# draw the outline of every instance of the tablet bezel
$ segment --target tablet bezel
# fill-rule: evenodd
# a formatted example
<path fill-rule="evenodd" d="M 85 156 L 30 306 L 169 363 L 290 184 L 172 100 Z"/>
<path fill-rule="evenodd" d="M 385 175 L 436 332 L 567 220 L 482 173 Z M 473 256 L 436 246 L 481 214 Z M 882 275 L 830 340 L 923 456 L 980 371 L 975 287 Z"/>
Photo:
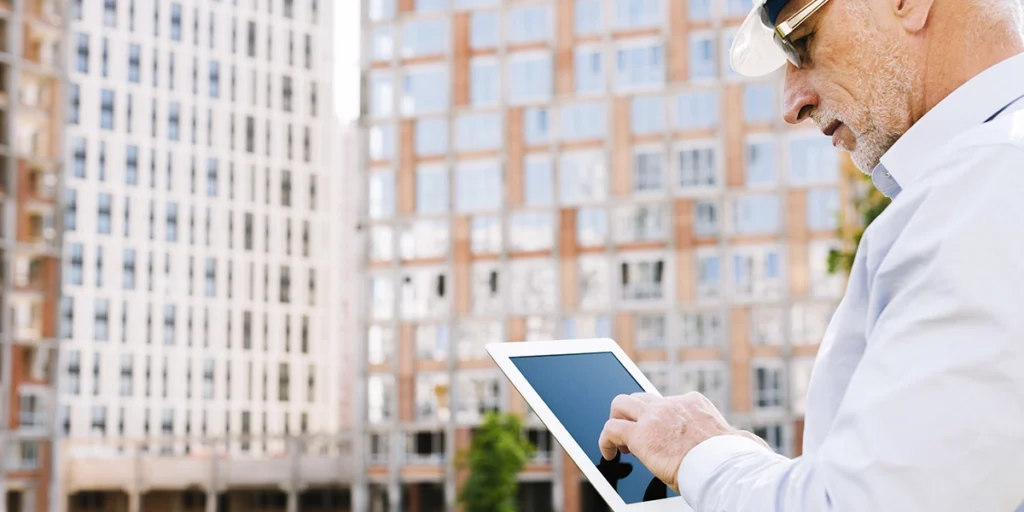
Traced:
<path fill-rule="evenodd" d="M 686 512 L 692 510 L 682 497 L 675 497 L 644 503 L 626 504 L 600 473 L 596 466 L 551 411 L 511 360 L 514 357 L 595 353 L 612 353 L 645 392 L 661 396 L 654 386 L 614 340 L 607 338 L 592 339 L 494 343 L 485 345 L 487 352 L 533 410 L 595 489 L 615 511 L 630 512 Z"/>

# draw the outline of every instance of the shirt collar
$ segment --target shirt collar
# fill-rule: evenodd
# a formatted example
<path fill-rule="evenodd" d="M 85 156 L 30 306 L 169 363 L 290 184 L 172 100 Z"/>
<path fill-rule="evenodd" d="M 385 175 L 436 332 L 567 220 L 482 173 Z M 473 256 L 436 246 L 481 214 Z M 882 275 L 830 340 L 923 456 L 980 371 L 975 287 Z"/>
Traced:
<path fill-rule="evenodd" d="M 872 182 L 887 197 L 895 197 L 901 190 L 914 182 L 921 168 L 920 161 L 922 155 L 947 142 L 963 131 L 983 123 L 991 116 L 1010 103 L 1019 99 L 1024 90 L 1024 54 L 1019 54 L 990 67 L 962 85 L 937 104 L 910 128 L 881 158 L 880 164 L 872 171 Z"/>

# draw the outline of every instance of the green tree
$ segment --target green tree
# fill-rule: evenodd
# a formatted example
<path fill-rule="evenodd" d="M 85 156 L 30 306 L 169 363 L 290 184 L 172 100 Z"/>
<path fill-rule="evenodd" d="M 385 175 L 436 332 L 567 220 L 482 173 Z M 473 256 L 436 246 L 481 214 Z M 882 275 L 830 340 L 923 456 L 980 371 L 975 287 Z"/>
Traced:
<path fill-rule="evenodd" d="M 465 512 L 515 512 L 518 487 L 518 476 L 534 453 L 535 447 L 528 441 L 523 432 L 523 425 L 517 416 L 504 412 L 492 412 L 487 415 L 483 423 L 475 432 L 469 450 L 459 454 L 459 469 L 469 469 L 469 475 L 459 493 L 459 502 L 464 505 Z"/>
<path fill-rule="evenodd" d="M 872 185 L 870 177 L 854 169 L 851 173 L 856 173 L 855 183 L 862 185 L 862 190 L 854 201 L 855 210 L 861 218 L 855 229 L 847 230 L 841 225 L 839 229 L 840 237 L 844 239 L 844 249 L 832 249 L 828 255 L 828 271 L 832 273 L 843 272 L 847 274 L 851 271 L 857 248 L 866 229 L 886 208 L 892 202 Z"/>

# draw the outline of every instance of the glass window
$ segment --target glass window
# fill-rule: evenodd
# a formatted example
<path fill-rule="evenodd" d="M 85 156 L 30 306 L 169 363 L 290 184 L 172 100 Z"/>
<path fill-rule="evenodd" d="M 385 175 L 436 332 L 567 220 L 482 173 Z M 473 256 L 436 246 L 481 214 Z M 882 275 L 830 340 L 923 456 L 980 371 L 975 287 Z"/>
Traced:
<path fill-rule="evenodd" d="M 560 203 L 564 205 L 571 205 L 604 200 L 608 194 L 608 179 L 604 156 L 601 152 L 588 152 L 586 153 L 572 153 L 564 154 L 559 163 L 559 191 Z"/>
<path fill-rule="evenodd" d="M 479 425 L 489 412 L 499 411 L 503 407 L 501 392 L 501 378 L 492 374 L 463 373 L 458 374 L 456 388 L 458 392 L 456 398 L 455 420 L 461 424 Z"/>
<path fill-rule="evenodd" d="M 397 401 L 397 396 L 394 375 L 373 374 L 368 377 L 367 384 L 367 419 L 370 424 L 381 424 L 389 422 L 394 418 L 394 411 Z"/>
<path fill-rule="evenodd" d="M 502 296 L 505 285 L 499 263 L 491 262 L 477 262 L 472 264 L 471 273 L 471 285 L 470 292 L 473 314 L 480 315 L 500 314 L 503 305 Z"/>
<path fill-rule="evenodd" d="M 510 289 L 509 293 L 511 314 L 528 314 L 554 311 L 556 303 L 556 284 L 557 280 L 554 261 L 546 259 L 517 259 L 509 262 L 510 276 Z"/>
<path fill-rule="evenodd" d="M 527 145 L 533 145 L 544 144 L 549 141 L 549 110 L 542 108 L 527 108 L 524 113 L 524 138 Z"/>
<path fill-rule="evenodd" d="M 377 125 L 370 128 L 368 136 L 369 153 L 371 160 L 389 160 L 394 158 L 395 150 L 395 127 L 392 125 Z"/>
<path fill-rule="evenodd" d="M 438 258 L 446 256 L 450 249 L 450 222 L 446 219 L 426 219 L 412 222 L 401 229 L 399 242 L 401 258 L 404 260 Z"/>
<path fill-rule="evenodd" d="M 760 140 L 756 141 L 748 141 L 746 149 L 746 186 L 754 186 L 771 185 L 777 183 L 777 164 L 776 143 L 772 140 Z"/>
<path fill-rule="evenodd" d="M 449 44 L 449 24 L 447 18 L 427 20 L 417 20 L 406 22 L 402 29 L 401 45 L 400 54 L 402 58 L 413 58 L 428 55 L 444 54 L 448 52 Z"/>
<path fill-rule="evenodd" d="M 68 280 L 71 285 L 81 285 L 83 281 L 82 275 L 84 259 L 82 243 L 72 243 L 69 247 L 69 251 Z"/>
<path fill-rule="evenodd" d="M 507 18 L 508 31 L 507 36 L 507 43 L 512 44 L 530 43 L 548 40 L 552 31 L 551 12 L 549 6 L 527 6 L 525 7 L 513 8 L 508 11 Z"/>
<path fill-rule="evenodd" d="M 619 277 L 622 284 L 622 290 L 621 299 L 629 301 L 649 301 L 662 299 L 664 295 L 663 285 L 665 280 L 665 269 L 664 260 L 658 258 L 648 259 L 644 258 L 633 261 L 622 261 L 619 266 Z"/>
<path fill-rule="evenodd" d="M 693 232 L 694 236 L 700 237 L 717 235 L 719 231 L 719 206 L 715 201 L 698 201 L 694 203 L 694 219 Z"/>
<path fill-rule="evenodd" d="M 736 36 L 737 30 L 733 29 L 727 31 L 723 31 L 721 42 L 721 50 L 720 54 L 722 61 L 721 65 L 723 76 L 727 78 L 734 78 L 742 76 L 734 70 L 730 63 L 730 55 L 733 42 Z"/>
<path fill-rule="evenodd" d="M 475 59 L 470 62 L 470 101 L 472 105 L 477 106 L 493 105 L 498 103 L 500 98 L 500 85 L 501 79 L 497 62 L 495 59 Z"/>
<path fill-rule="evenodd" d="M 419 156 L 443 154 L 448 151 L 448 122 L 446 118 L 424 118 L 416 121 L 415 141 L 416 153 Z"/>
<path fill-rule="evenodd" d="M 403 78 L 401 98 L 401 111 L 403 115 L 408 116 L 423 114 L 444 112 L 448 108 L 449 98 L 448 71 L 444 68 L 422 68 L 416 69 L 408 68 Z"/>
<path fill-rule="evenodd" d="M 838 228 L 839 222 L 839 201 L 838 190 L 834 188 L 828 188 L 826 189 L 816 189 L 808 191 L 806 204 L 807 212 L 807 227 L 811 230 L 833 230 Z"/>
<path fill-rule="evenodd" d="M 615 0 L 615 12 L 616 28 L 621 29 L 634 29 L 645 28 L 659 25 L 663 19 L 662 4 L 661 0 Z"/>
<path fill-rule="evenodd" d="M 837 182 L 839 168 L 837 150 L 833 148 L 830 139 L 823 137 L 793 139 L 789 144 L 790 162 L 790 183 L 796 185 L 829 184 Z"/>
<path fill-rule="evenodd" d="M 661 44 L 639 46 L 632 45 L 618 49 L 616 57 L 616 86 L 619 90 L 640 87 L 663 85 L 665 81 L 665 70 L 664 49 Z"/>
<path fill-rule="evenodd" d="M 578 286 L 579 298 L 578 309 L 582 311 L 589 311 L 600 310 L 608 308 L 612 294 L 611 289 L 611 270 L 609 258 L 603 255 L 584 255 L 579 257 L 577 262 L 578 276 Z"/>
<path fill-rule="evenodd" d="M 179 128 L 180 124 L 179 107 L 179 102 L 171 101 L 168 106 L 168 139 L 174 141 L 179 140 Z"/>
<path fill-rule="evenodd" d="M 598 208 L 579 208 L 577 211 L 576 224 L 576 232 L 577 244 L 582 247 L 602 246 L 606 244 L 608 239 L 608 227 L 609 223 L 607 210 Z"/>
<path fill-rule="evenodd" d="M 525 201 L 526 206 L 547 206 L 553 203 L 554 195 L 554 180 L 552 163 L 550 157 L 531 155 L 526 157 L 524 169 L 524 178 L 525 184 L 524 191 Z"/>
<path fill-rule="evenodd" d="M 101 129 L 108 130 L 113 130 L 114 118 L 114 93 L 112 90 L 104 89 L 101 93 Z"/>
<path fill-rule="evenodd" d="M 751 3 L 746 0 L 726 0 L 726 15 L 730 17 L 745 17 L 749 12 Z"/>
<path fill-rule="evenodd" d="M 692 147 L 679 150 L 677 154 L 677 162 L 679 173 L 678 186 L 685 189 L 690 188 L 714 186 L 718 184 L 716 157 L 714 147 Z"/>
<path fill-rule="evenodd" d="M 391 60 L 394 54 L 394 29 L 390 26 L 381 26 L 373 29 L 371 33 L 372 42 L 371 45 L 371 55 L 373 59 L 378 61 Z"/>
<path fill-rule="evenodd" d="M 604 138 L 607 132 L 607 122 L 606 118 L 607 110 L 605 103 L 581 103 L 562 106 L 562 138 L 566 141 L 572 141 Z"/>
<path fill-rule="evenodd" d="M 712 17 L 712 13 L 711 0 L 688 0 L 689 18 L 690 22 L 710 21 Z"/>
<path fill-rule="evenodd" d="M 744 87 L 743 105 L 744 113 L 744 120 L 748 123 L 754 124 L 763 123 L 770 123 L 776 120 L 776 108 L 778 103 L 775 96 L 774 86 L 770 84 L 749 84 Z"/>
<path fill-rule="evenodd" d="M 459 212 L 485 211 L 501 209 L 503 190 L 500 168 L 496 163 L 484 163 L 462 163 L 456 170 L 456 188 L 455 209 Z"/>
<path fill-rule="evenodd" d="M 112 199 L 110 194 L 105 193 L 101 193 L 97 195 L 98 216 L 97 219 L 97 233 L 102 234 L 110 234 L 111 230 L 110 224 L 111 210 L 111 205 Z"/>
<path fill-rule="evenodd" d="M 394 254 L 393 229 L 389 226 L 374 226 L 370 228 L 370 259 L 374 261 L 392 261 Z"/>
<path fill-rule="evenodd" d="M 394 96 L 393 80 L 390 76 L 378 74 L 370 77 L 370 104 L 369 108 L 371 116 L 375 116 L 384 117 L 392 115 Z"/>
<path fill-rule="evenodd" d="M 668 207 L 662 203 L 655 204 L 631 205 L 615 207 L 614 213 L 616 222 L 615 227 L 615 240 L 619 243 L 630 243 L 666 239 L 668 227 Z"/>
<path fill-rule="evenodd" d="M 415 11 L 419 13 L 435 12 L 447 8 L 448 0 L 415 0 Z"/>
<path fill-rule="evenodd" d="M 79 84 L 71 84 L 70 97 L 70 103 L 69 122 L 72 124 L 79 124 L 80 120 L 81 90 Z"/>
<path fill-rule="evenodd" d="M 762 306 L 752 308 L 750 318 L 750 327 L 752 332 L 751 341 L 751 345 L 774 346 L 782 346 L 786 338 L 786 331 L 785 318 L 787 311 L 781 307 Z"/>
<path fill-rule="evenodd" d="M 448 313 L 448 304 L 450 296 L 450 278 L 444 270 L 426 269 L 406 270 L 401 277 L 400 286 L 401 290 L 400 303 L 401 319 L 411 320 L 442 316 Z"/>
<path fill-rule="evenodd" d="M 219 63 L 216 61 L 210 61 L 209 66 L 209 94 L 211 98 L 219 98 Z"/>
<path fill-rule="evenodd" d="M 394 214 L 395 208 L 395 191 L 394 174 L 390 172 L 379 172 L 370 174 L 369 181 L 369 214 L 371 218 L 389 218 Z"/>
<path fill-rule="evenodd" d="M 427 214 L 442 213 L 448 211 L 448 173 L 446 168 L 438 166 L 421 166 L 416 173 L 416 202 L 417 212 L 421 214 Z"/>
<path fill-rule="evenodd" d="M 631 122 L 632 132 L 638 135 L 662 132 L 665 127 L 665 107 L 663 98 L 658 96 L 643 96 L 633 98 L 631 108 Z"/>
<path fill-rule="evenodd" d="M 575 31 L 577 35 L 592 35 L 599 34 L 603 32 L 602 0 L 577 0 L 575 3 Z"/>
<path fill-rule="evenodd" d="M 780 222 L 781 210 L 779 198 L 775 195 L 749 195 L 749 196 L 736 199 L 733 203 L 733 216 L 732 221 L 734 234 L 742 235 L 765 234 L 777 233 L 780 228 Z"/>
<path fill-rule="evenodd" d="M 717 62 L 715 48 L 715 42 L 713 36 L 704 34 L 690 34 L 689 50 L 689 78 L 692 80 L 716 78 L 717 74 Z"/>
<path fill-rule="evenodd" d="M 768 300 L 777 298 L 782 292 L 781 272 L 782 264 L 778 251 L 769 248 L 755 247 L 738 247 L 733 250 L 732 262 L 733 282 L 734 288 L 733 293 L 735 297 L 746 299 Z M 821 262 L 825 261 L 825 255 L 821 255 Z"/>
<path fill-rule="evenodd" d="M 634 156 L 633 177 L 633 190 L 640 193 L 661 191 L 663 188 L 663 168 L 664 154 L 659 150 L 645 149 L 635 150 Z"/>
<path fill-rule="evenodd" d="M 77 51 L 76 70 L 81 73 L 88 73 L 89 49 L 89 35 L 80 33 L 77 40 Z"/>
<path fill-rule="evenodd" d="M 554 217 L 551 213 L 529 212 L 518 212 L 508 215 L 509 252 L 530 252 L 552 249 L 554 240 Z"/>
<path fill-rule="evenodd" d="M 461 151 L 476 151 L 498 149 L 501 145 L 501 115 L 497 113 L 488 113 L 486 114 L 473 114 L 460 116 L 456 121 L 456 150 Z"/>
<path fill-rule="evenodd" d="M 443 324 L 429 324 L 425 325 L 418 325 L 415 332 L 416 354 L 417 360 L 426 360 L 442 362 L 447 361 L 450 350 L 450 330 L 448 326 Z"/>
<path fill-rule="evenodd" d="M 721 259 L 717 254 L 710 253 L 698 254 L 697 265 L 697 295 L 699 299 L 704 300 L 714 299 L 719 297 L 721 293 L 722 274 Z"/>
<path fill-rule="evenodd" d="M 84 138 L 76 137 L 73 140 L 73 156 L 74 160 L 73 167 L 73 173 L 75 177 L 82 178 L 86 177 L 86 166 L 87 150 L 86 141 Z"/>
<path fill-rule="evenodd" d="M 136 253 L 134 249 L 123 249 L 123 256 L 122 289 L 131 290 L 135 288 Z"/>
<path fill-rule="evenodd" d="M 502 225 L 500 217 L 474 216 L 471 221 L 470 234 L 471 251 L 475 254 L 493 254 L 500 253 L 502 249 Z"/>
<path fill-rule="evenodd" d="M 128 74 L 130 83 L 140 83 L 140 57 L 141 50 L 139 44 L 131 44 L 129 48 L 129 70 Z"/>
<path fill-rule="evenodd" d="M 395 17 L 397 0 L 369 0 L 368 5 L 368 14 L 371 21 L 381 21 L 393 19 Z"/>
<path fill-rule="evenodd" d="M 171 8 L 171 28 L 170 32 L 172 41 L 181 41 L 181 5 L 178 3 L 172 3 Z"/>
<path fill-rule="evenodd" d="M 755 393 L 754 400 L 756 409 L 767 408 L 782 407 L 784 403 L 784 373 L 781 366 L 771 365 L 755 364 L 753 369 L 755 374 Z"/>
<path fill-rule="evenodd" d="M 373 325 L 368 328 L 367 335 L 367 363 L 370 365 L 380 365 L 389 363 L 394 359 L 395 353 L 395 336 L 394 329 Z"/>
<path fill-rule="evenodd" d="M 371 318 L 378 320 L 390 320 L 393 316 L 395 295 L 393 282 L 390 275 L 378 275 L 370 277 L 370 306 Z"/>
<path fill-rule="evenodd" d="M 495 12 L 472 12 L 470 20 L 470 46 L 475 49 L 496 47 L 498 43 L 500 35 L 499 26 L 499 15 Z"/>
<path fill-rule="evenodd" d="M 719 122 L 719 93 L 715 91 L 695 91 L 682 93 L 676 96 L 675 109 L 675 127 L 684 130 L 714 128 Z"/>
<path fill-rule="evenodd" d="M 551 97 L 552 89 L 552 69 L 551 56 L 546 53 L 532 53 L 528 54 L 516 54 L 509 57 L 507 74 L 508 86 L 508 99 L 510 103 L 515 104 L 546 100 Z"/>
<path fill-rule="evenodd" d="M 602 53 L 600 48 L 590 48 L 583 47 L 575 49 L 575 72 L 574 79 L 576 86 L 576 92 L 580 94 L 591 93 L 599 93 L 604 91 L 605 83 L 602 61 Z"/>

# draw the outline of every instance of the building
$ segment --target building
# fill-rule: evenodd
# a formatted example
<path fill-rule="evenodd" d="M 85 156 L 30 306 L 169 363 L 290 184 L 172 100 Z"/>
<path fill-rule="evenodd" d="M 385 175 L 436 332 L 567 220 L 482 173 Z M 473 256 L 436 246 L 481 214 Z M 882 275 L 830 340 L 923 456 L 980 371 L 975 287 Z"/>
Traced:
<path fill-rule="evenodd" d="M 333 108 L 331 96 L 331 2 L 314 0 L 73 0 L 68 18 L 70 111 L 67 132 L 63 296 L 60 309 L 61 374 L 58 415 L 62 445 L 61 492 L 68 510 L 159 510 L 163 507 L 242 510 L 258 506 L 318 510 L 311 502 L 338 501 L 336 487 L 328 498 L 307 496 L 315 486 L 341 483 L 341 469 L 315 467 L 344 459 L 340 438 L 340 331 L 334 317 L 332 257 L 339 239 L 331 213 Z"/>
<path fill-rule="evenodd" d="M 52 422 L 55 399 L 53 385 L 57 351 L 55 314 L 59 291 L 59 220 L 57 216 L 61 170 L 64 73 L 62 67 L 63 19 L 59 1 L 29 0 L 25 1 L 0 1 L 0 190 L 0 258 L 2 265 L 0 296 L 0 451 L 3 455 L 0 467 L 0 509 L 15 512 L 43 510 L 49 505 L 53 463 Z"/>
<path fill-rule="evenodd" d="M 486 356 L 486 342 L 614 336 L 664 394 L 702 391 L 739 427 L 751 429 L 785 455 L 799 452 L 805 389 L 817 345 L 843 291 L 844 277 L 827 273 L 827 255 L 838 243 L 839 205 L 852 202 L 837 153 L 813 125 L 790 127 L 781 121 L 781 75 L 750 81 L 731 72 L 726 50 L 750 6 L 749 1 L 585 0 L 363 0 L 362 124 L 364 149 L 362 224 L 366 242 L 361 383 L 365 382 L 359 428 L 366 470 L 355 491 L 357 509 L 425 511 L 453 508 L 460 477 L 451 464 L 456 453 L 468 447 L 474 427 L 488 409 L 507 409 L 525 414 L 539 454 L 521 477 L 524 510 L 585 511 L 598 498 Z"/>

